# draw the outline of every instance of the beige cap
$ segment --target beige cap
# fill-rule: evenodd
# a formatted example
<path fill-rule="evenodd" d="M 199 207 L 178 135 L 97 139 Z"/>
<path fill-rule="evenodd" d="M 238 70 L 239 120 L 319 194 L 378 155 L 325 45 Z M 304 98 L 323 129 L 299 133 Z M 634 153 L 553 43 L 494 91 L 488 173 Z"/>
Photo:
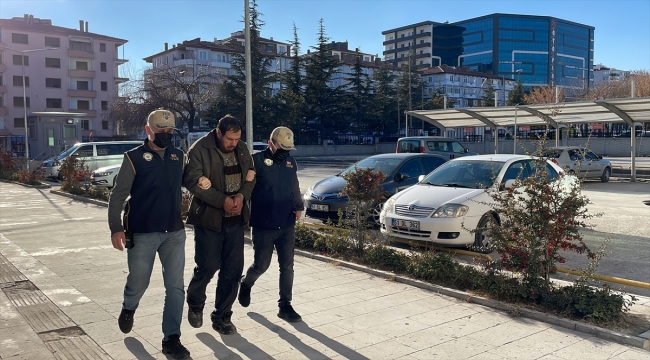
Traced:
<path fill-rule="evenodd" d="M 294 134 L 289 128 L 285 127 L 276 127 L 272 132 L 270 138 L 279 144 L 283 150 L 297 150 L 294 146 Z"/>
<path fill-rule="evenodd" d="M 172 112 L 162 109 L 158 109 L 151 112 L 148 116 L 147 121 L 147 125 L 151 128 L 162 129 L 175 128 L 175 118 Z"/>

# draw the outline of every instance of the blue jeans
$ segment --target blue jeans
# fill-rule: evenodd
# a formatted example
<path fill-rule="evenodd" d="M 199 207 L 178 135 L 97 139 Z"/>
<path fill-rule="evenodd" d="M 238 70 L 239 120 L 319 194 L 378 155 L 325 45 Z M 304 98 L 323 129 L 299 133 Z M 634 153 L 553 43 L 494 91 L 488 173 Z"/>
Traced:
<path fill-rule="evenodd" d="M 152 233 L 137 233 L 133 235 L 134 247 L 127 250 L 129 274 L 124 290 L 123 308 L 129 310 L 136 310 L 143 295 L 149 285 L 156 255 L 158 253 L 162 265 L 165 293 L 162 328 L 165 341 L 171 335 L 176 334 L 180 336 L 180 329 L 183 310 L 184 291 L 185 242 L 186 238 L 185 229 L 167 233 L 156 232 Z"/>
<path fill-rule="evenodd" d="M 279 293 L 280 297 L 278 303 L 279 308 L 291 304 L 294 273 L 294 258 L 295 228 L 291 226 L 284 229 L 265 230 L 253 228 L 252 237 L 254 252 L 254 262 L 248 269 L 245 277 L 242 282 L 250 287 L 252 287 L 258 278 L 269 268 L 271 262 L 274 246 L 277 252 L 280 273 L 279 284 Z"/>
<path fill-rule="evenodd" d="M 187 291 L 187 304 L 194 311 L 202 311 L 206 300 L 206 288 L 216 272 L 219 271 L 216 290 L 215 309 L 210 316 L 213 322 L 224 317 L 225 313 L 230 312 L 237 296 L 238 288 L 244 265 L 244 224 L 235 225 L 223 225 L 221 231 L 214 230 L 200 226 L 194 226 L 195 238 L 195 258 L 196 266 Z"/>

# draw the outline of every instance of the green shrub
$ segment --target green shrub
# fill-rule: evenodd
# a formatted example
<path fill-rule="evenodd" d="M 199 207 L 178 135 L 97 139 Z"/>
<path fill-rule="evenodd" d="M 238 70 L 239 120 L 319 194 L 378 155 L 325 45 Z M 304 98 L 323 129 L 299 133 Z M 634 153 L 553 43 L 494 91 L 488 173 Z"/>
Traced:
<path fill-rule="evenodd" d="M 381 269 L 397 272 L 405 272 L 410 260 L 407 255 L 392 248 L 390 248 L 381 244 L 375 244 L 368 247 L 364 252 L 363 260 L 368 265 L 377 267 Z"/>

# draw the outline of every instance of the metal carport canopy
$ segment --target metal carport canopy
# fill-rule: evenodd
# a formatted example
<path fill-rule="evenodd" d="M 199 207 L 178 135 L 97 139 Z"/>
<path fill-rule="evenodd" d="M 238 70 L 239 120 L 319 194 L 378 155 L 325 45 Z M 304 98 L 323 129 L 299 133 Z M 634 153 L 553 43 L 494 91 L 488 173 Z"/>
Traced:
<path fill-rule="evenodd" d="M 445 128 L 466 127 L 502 127 L 518 125 L 543 125 L 548 124 L 556 128 L 563 125 L 568 126 L 572 124 L 593 123 L 606 123 L 625 122 L 633 128 L 635 123 L 646 122 L 650 121 L 650 96 L 640 98 L 608 99 L 565 103 L 508 106 L 502 107 L 480 107 L 453 109 L 423 110 L 407 111 L 407 114 L 430 123 L 444 131 Z M 635 137 L 631 135 L 631 180 L 636 181 L 636 142 Z M 498 140 L 495 136 L 495 145 Z M 556 142 L 558 133 L 556 131 Z M 546 121 L 540 117 L 544 117 Z"/>
<path fill-rule="evenodd" d="M 645 122 L 650 121 L 650 97 L 637 98 L 612 99 L 550 104 L 543 104 L 499 107 L 475 107 L 456 109 L 420 110 L 407 111 L 407 114 L 423 120 L 442 128 L 469 127 L 492 127 L 492 124 L 503 127 L 515 125 L 515 112 L 517 116 L 517 125 L 543 125 L 547 123 L 539 117 L 538 113 L 549 116 L 551 120 L 559 125 L 566 125 L 586 123 L 603 123 L 624 122 L 631 125 L 635 122 Z M 552 112 L 558 110 L 557 114 L 553 117 Z"/>

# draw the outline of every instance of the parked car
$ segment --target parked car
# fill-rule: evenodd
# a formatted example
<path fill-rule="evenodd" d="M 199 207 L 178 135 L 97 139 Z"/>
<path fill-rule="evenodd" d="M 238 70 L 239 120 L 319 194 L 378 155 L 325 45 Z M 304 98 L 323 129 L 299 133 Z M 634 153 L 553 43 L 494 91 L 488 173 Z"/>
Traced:
<path fill-rule="evenodd" d="M 268 144 L 264 142 L 254 142 L 253 145 L 253 154 L 257 153 L 258 152 L 266 150 L 266 149 L 268 146 Z"/>
<path fill-rule="evenodd" d="M 458 157 L 474 155 L 479 155 L 476 153 L 470 151 L 454 139 L 436 136 L 419 136 L 417 137 L 404 137 L 398 139 L 396 150 L 397 153 L 425 153 L 442 155 L 450 159 Z"/>
<path fill-rule="evenodd" d="M 304 203 L 306 211 L 306 216 L 326 221 L 330 218 L 333 222 L 338 220 L 338 210 L 345 212 L 350 205 L 349 198 L 339 195 L 347 181 L 342 176 L 359 168 L 370 168 L 374 171 L 380 171 L 388 176 L 382 183 L 383 189 L 390 194 L 394 194 L 417 183 L 420 175 L 427 174 L 447 161 L 445 157 L 432 154 L 381 154 L 365 158 L 338 174 L 320 181 L 310 187 L 304 195 Z M 377 204 L 371 220 L 379 225 L 379 214 L 384 202 Z"/>
<path fill-rule="evenodd" d="M 522 179 L 536 175 L 535 159 L 525 155 L 515 155 L 496 154 L 471 156 L 450 160 L 426 176 L 417 184 L 389 198 L 384 206 L 380 216 L 381 232 L 389 236 L 411 240 L 426 241 L 451 246 L 476 246 L 486 250 L 491 239 L 484 233 L 474 234 L 465 229 L 475 229 L 485 226 L 489 220 L 494 200 L 488 190 L 501 191 L 512 187 L 517 178 Z M 548 179 L 558 179 L 563 170 L 556 164 L 547 160 L 546 168 Z M 574 177 L 562 177 L 562 187 L 568 190 L 578 180 Z"/>
<path fill-rule="evenodd" d="M 599 179 L 603 182 L 608 182 L 612 172 L 612 166 L 610 161 L 602 158 L 602 156 L 595 154 L 587 148 L 576 146 L 569 146 L 567 147 L 553 147 L 545 150 L 544 155 L 549 158 L 555 163 L 567 171 L 567 173 L 578 176 L 581 179 Z"/>
<path fill-rule="evenodd" d="M 92 185 L 111 188 L 115 186 L 115 181 L 120 170 L 121 164 L 113 165 L 100 168 L 92 172 L 90 179 Z"/>
<path fill-rule="evenodd" d="M 122 161 L 124 152 L 128 151 L 142 144 L 142 141 L 115 141 L 111 142 L 93 142 L 77 143 L 56 157 L 45 160 L 41 166 L 44 171 L 44 177 L 61 178 L 59 172 L 60 162 L 67 157 L 71 156 L 75 157 L 79 160 L 83 160 L 90 171 L 106 166 L 120 164 Z"/>

